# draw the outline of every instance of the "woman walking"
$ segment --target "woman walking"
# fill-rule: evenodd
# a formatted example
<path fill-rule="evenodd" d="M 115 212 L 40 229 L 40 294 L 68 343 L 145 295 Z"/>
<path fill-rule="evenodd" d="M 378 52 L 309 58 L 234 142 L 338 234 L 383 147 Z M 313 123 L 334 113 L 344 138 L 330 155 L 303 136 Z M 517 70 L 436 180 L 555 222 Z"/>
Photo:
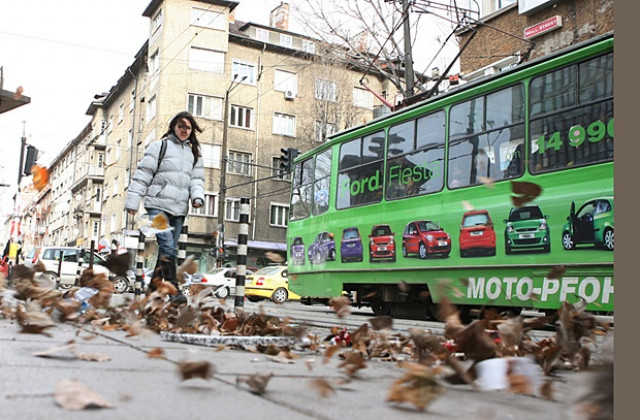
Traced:
<path fill-rule="evenodd" d="M 199 145 L 195 132 L 203 132 L 191 114 L 184 111 L 175 115 L 170 121 L 168 131 L 162 136 L 162 140 L 151 143 L 146 149 L 129 186 L 125 202 L 125 208 L 133 217 L 139 208 L 141 199 L 150 219 L 162 213 L 167 219 L 173 230 L 156 234 L 159 251 L 158 261 L 164 280 L 173 284 L 179 293 L 172 299 L 172 303 L 181 304 L 187 301 L 180 290 L 177 278 L 177 246 L 182 227 L 189 208 L 189 199 L 195 209 L 204 205 L 204 168 Z M 165 155 L 160 155 L 163 148 Z"/>

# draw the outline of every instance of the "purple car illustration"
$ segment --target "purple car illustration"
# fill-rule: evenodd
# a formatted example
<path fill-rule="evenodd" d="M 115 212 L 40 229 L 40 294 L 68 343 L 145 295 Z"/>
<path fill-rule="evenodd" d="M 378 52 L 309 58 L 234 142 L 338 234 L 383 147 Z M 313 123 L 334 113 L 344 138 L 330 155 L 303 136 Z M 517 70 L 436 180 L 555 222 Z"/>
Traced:
<path fill-rule="evenodd" d="M 305 261 L 305 249 L 303 239 L 300 237 L 295 237 L 292 242 L 290 250 L 291 260 L 293 265 L 304 265 Z"/>
<path fill-rule="evenodd" d="M 328 260 L 336 260 L 336 253 L 334 239 L 334 235 L 326 230 L 318 234 L 311 245 L 309 246 L 308 253 L 309 260 L 314 264 L 321 264 Z"/>
<path fill-rule="evenodd" d="M 340 250 L 342 262 L 359 262 L 363 261 L 363 248 L 359 231 L 357 227 L 350 227 L 343 230 Z"/>

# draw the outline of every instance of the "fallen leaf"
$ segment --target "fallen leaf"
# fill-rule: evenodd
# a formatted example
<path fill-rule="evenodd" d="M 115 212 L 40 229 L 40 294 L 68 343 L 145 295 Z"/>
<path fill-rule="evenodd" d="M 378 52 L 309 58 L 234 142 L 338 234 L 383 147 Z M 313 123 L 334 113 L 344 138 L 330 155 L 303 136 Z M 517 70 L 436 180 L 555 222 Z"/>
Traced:
<path fill-rule="evenodd" d="M 406 371 L 405 375 L 393 382 L 388 394 L 387 401 L 400 403 L 405 402 L 413 404 L 418 410 L 423 410 L 436 399 L 444 393 L 444 387 L 440 385 L 436 378 L 436 374 L 437 370 L 417 363 L 402 363 L 401 365 Z"/>
<path fill-rule="evenodd" d="M 147 352 L 147 357 L 150 358 L 154 358 L 165 359 L 165 353 L 163 349 L 161 348 L 155 348 Z"/>
<path fill-rule="evenodd" d="M 42 191 L 46 186 L 48 182 L 49 175 L 49 171 L 44 167 L 37 165 L 33 165 L 30 169 L 32 176 L 32 181 L 34 186 L 38 191 Z"/>
<path fill-rule="evenodd" d="M 196 378 L 209 379 L 215 371 L 214 366 L 210 362 L 206 361 L 183 361 L 178 364 L 178 370 L 183 380 L 187 380 L 192 378 Z"/>
<path fill-rule="evenodd" d="M 129 269 L 131 257 L 129 252 L 120 254 L 116 254 L 112 253 L 108 255 L 105 261 L 101 261 L 99 264 L 107 268 L 112 272 L 120 276 L 126 277 Z"/>
<path fill-rule="evenodd" d="M 92 391 L 84 384 L 77 380 L 62 380 L 57 386 L 54 393 L 54 399 L 59 406 L 66 410 L 79 411 L 79 410 L 101 408 L 113 408 L 115 407 L 102 396 Z"/>
<path fill-rule="evenodd" d="M 552 268 L 547 275 L 546 274 L 547 279 L 559 279 L 566 271 L 566 267 L 562 265 L 557 265 L 553 267 Z"/>
<path fill-rule="evenodd" d="M 339 318 L 343 318 L 350 314 L 351 308 L 351 303 L 349 298 L 345 296 L 338 297 L 334 297 L 329 300 L 329 304 L 334 310 Z"/>
<path fill-rule="evenodd" d="M 91 361 L 102 362 L 111 360 L 111 357 L 109 355 L 102 353 L 85 353 L 75 352 L 76 357 L 79 359 L 87 361 Z"/>
<path fill-rule="evenodd" d="M 330 396 L 335 394 L 335 391 L 333 387 L 329 382 L 322 378 L 316 378 L 311 381 L 311 387 L 319 393 L 322 398 L 326 398 Z"/>
<path fill-rule="evenodd" d="M 376 330 L 391 329 L 393 325 L 393 319 L 389 316 L 379 316 L 377 317 L 369 320 L 371 324 L 373 329 Z"/>
<path fill-rule="evenodd" d="M 237 384 L 242 382 L 246 383 L 249 387 L 250 392 L 260 395 L 264 394 L 266 391 L 266 386 L 273 375 L 274 374 L 270 373 L 265 375 L 255 374 L 247 378 L 237 378 L 236 381 Z"/>

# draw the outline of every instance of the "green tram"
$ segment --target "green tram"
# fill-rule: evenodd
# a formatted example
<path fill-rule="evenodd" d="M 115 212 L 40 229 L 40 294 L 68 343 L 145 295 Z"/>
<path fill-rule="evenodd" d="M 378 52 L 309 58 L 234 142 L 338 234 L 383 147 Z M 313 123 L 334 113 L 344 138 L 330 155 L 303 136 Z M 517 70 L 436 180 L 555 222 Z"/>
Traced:
<path fill-rule="evenodd" d="M 438 318 L 434 306 L 446 296 L 461 309 L 492 307 L 517 311 L 527 307 L 552 312 L 564 302 L 586 301 L 588 311 L 613 312 L 614 297 L 613 266 L 613 149 L 614 127 L 613 98 L 613 34 L 609 34 L 463 86 L 337 134 L 326 143 L 297 157 L 294 164 L 287 239 L 290 290 L 307 300 L 324 300 L 349 292 L 357 306 L 371 306 L 376 315 Z"/>

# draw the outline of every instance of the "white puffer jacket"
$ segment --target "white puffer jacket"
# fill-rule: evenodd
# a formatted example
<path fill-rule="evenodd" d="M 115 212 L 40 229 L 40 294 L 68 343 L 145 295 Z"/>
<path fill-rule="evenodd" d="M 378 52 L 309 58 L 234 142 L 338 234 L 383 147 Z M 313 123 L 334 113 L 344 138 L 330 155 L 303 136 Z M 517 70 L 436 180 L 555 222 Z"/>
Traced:
<path fill-rule="evenodd" d="M 145 208 L 159 209 L 173 216 L 187 216 L 189 199 L 194 200 L 198 199 L 204 201 L 204 169 L 202 156 L 198 159 L 194 167 L 193 162 L 194 157 L 192 152 L 190 139 L 182 143 L 175 135 L 171 134 L 167 138 L 167 145 L 165 154 L 158 167 L 158 162 L 162 141 L 155 141 L 148 146 L 143 157 L 140 161 L 129 186 L 125 202 L 125 209 L 139 211 L 140 200 L 144 197 L 143 204 Z"/>

